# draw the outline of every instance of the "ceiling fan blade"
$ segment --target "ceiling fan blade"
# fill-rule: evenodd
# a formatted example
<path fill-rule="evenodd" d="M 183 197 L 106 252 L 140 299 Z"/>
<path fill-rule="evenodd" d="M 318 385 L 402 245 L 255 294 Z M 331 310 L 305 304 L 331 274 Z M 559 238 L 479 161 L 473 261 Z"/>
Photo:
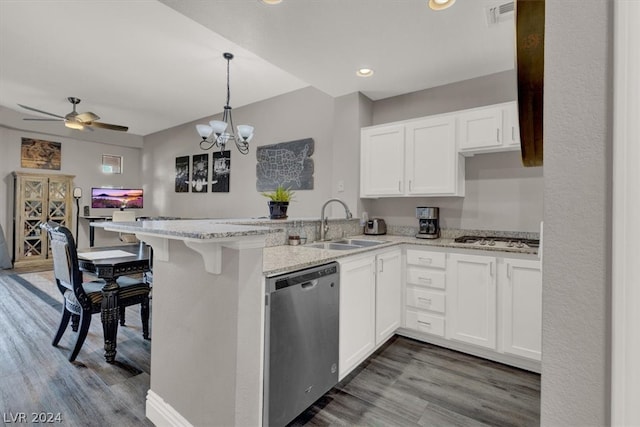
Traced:
<path fill-rule="evenodd" d="M 17 104 L 21 107 L 25 109 L 37 112 L 44 114 L 62 119 L 65 117 L 55 114 L 44 111 L 31 107 L 26 106 L 21 104 Z"/>
<path fill-rule="evenodd" d="M 128 131 L 128 127 L 119 125 L 110 124 L 99 122 L 91 122 L 87 123 L 84 123 L 85 126 L 90 126 L 100 128 L 113 130 L 120 131 Z"/>
<path fill-rule="evenodd" d="M 80 113 L 75 116 L 75 119 L 81 122 L 85 123 L 89 122 L 93 122 L 100 119 L 101 118 L 94 113 L 92 112 L 83 112 L 85 113 Z"/>
<path fill-rule="evenodd" d="M 44 118 L 23 118 L 23 120 L 30 121 L 62 121 L 65 119 L 56 119 L 50 118 L 52 119 Z"/>

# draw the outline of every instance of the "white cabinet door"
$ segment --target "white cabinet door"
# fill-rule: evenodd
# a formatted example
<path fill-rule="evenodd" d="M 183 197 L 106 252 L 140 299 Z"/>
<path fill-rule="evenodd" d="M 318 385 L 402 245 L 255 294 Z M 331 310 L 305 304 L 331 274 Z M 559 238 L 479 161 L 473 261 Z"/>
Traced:
<path fill-rule="evenodd" d="M 361 197 L 374 196 L 396 196 L 404 194 L 404 150 L 405 130 L 404 125 L 392 125 L 366 129 L 361 130 Z"/>
<path fill-rule="evenodd" d="M 476 109 L 460 114 L 458 118 L 458 140 L 459 148 L 460 152 L 481 148 L 501 147 L 503 143 L 503 134 L 502 130 L 503 124 L 503 107 L 491 107 Z"/>
<path fill-rule="evenodd" d="M 375 346 L 375 273 L 376 257 L 372 256 L 350 260 L 340 261 L 340 305 L 339 338 L 339 376 L 340 380 L 350 372 L 354 367 L 368 356 Z"/>
<path fill-rule="evenodd" d="M 447 275 L 447 338 L 469 343 L 495 350 L 497 333 L 496 314 L 497 307 L 496 294 L 496 258 L 492 257 L 461 254 L 451 254 L 448 264 Z"/>
<path fill-rule="evenodd" d="M 517 103 L 513 102 L 511 103 L 505 104 L 504 111 L 504 145 L 515 150 L 520 150 L 520 140 L 519 119 Z"/>
<path fill-rule="evenodd" d="M 460 161 L 458 157 L 455 140 L 455 116 L 440 116 L 410 123 L 406 125 L 406 156 L 405 193 L 412 196 L 427 195 L 457 195 L 462 196 L 459 191 L 461 187 L 458 182 Z"/>
<path fill-rule="evenodd" d="M 542 285 L 540 265 L 539 260 L 505 259 L 504 266 L 501 270 L 500 277 L 502 300 L 501 306 L 502 310 L 502 343 L 504 352 L 536 360 L 541 360 L 541 326 L 542 304 Z"/>
<path fill-rule="evenodd" d="M 401 250 L 397 248 L 377 256 L 376 291 L 376 346 L 381 344 L 394 334 L 396 330 L 401 325 L 401 305 L 402 297 L 401 274 Z"/>

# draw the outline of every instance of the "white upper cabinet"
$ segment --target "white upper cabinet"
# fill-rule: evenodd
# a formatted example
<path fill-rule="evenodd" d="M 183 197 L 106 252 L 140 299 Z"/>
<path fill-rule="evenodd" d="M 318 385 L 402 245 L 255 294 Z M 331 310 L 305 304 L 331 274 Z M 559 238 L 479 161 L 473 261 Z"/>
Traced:
<path fill-rule="evenodd" d="M 457 154 L 455 135 L 455 115 L 441 115 L 408 122 L 362 129 L 361 136 L 361 197 L 464 196 L 464 158 Z"/>
<path fill-rule="evenodd" d="M 441 195 L 460 196 L 464 195 L 464 158 L 458 156 L 455 143 L 455 116 L 448 115 L 425 119 L 420 121 L 407 124 L 405 137 L 406 143 L 405 172 L 406 194 L 411 196 L 432 195 Z"/>
<path fill-rule="evenodd" d="M 392 125 L 363 129 L 361 133 L 361 197 L 374 196 L 400 196 L 404 194 L 404 161 L 405 129 L 404 125 Z"/>
<path fill-rule="evenodd" d="M 516 102 L 495 105 L 467 110 L 458 113 L 458 127 L 457 132 L 459 152 L 464 155 L 502 151 L 520 150 L 520 145 L 517 107 Z"/>

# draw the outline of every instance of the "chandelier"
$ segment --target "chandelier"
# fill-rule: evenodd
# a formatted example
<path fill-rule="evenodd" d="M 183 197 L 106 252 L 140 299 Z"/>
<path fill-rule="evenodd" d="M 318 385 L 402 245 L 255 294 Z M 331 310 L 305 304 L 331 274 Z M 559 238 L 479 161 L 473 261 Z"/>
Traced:
<path fill-rule="evenodd" d="M 231 59 L 233 59 L 233 54 L 224 52 L 223 56 L 227 61 L 227 96 L 223 114 L 222 120 L 211 120 L 208 125 L 204 124 L 199 124 L 195 126 L 202 139 L 200 142 L 201 149 L 206 150 L 210 149 L 215 146 L 224 151 L 227 143 L 234 142 L 240 153 L 245 155 L 249 153 L 249 143 L 254 135 L 254 128 L 249 125 L 238 125 L 235 134 L 231 111 L 232 107 L 229 105 L 230 99 L 229 70 L 229 64 Z"/>

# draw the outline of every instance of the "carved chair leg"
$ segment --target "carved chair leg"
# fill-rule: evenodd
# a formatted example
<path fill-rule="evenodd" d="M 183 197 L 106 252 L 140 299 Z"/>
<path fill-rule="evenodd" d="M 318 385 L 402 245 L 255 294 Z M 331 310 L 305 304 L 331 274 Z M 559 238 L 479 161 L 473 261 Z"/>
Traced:
<path fill-rule="evenodd" d="M 69 358 L 69 362 L 73 362 L 76 358 L 86 338 L 91 321 L 92 315 L 90 311 L 84 311 L 80 316 L 80 327 L 75 346 Z"/>
<path fill-rule="evenodd" d="M 151 339 L 150 338 L 149 331 L 149 319 L 150 315 L 149 304 L 149 297 L 145 297 L 141 303 L 141 317 L 143 332 L 143 338 L 147 340 Z"/>
<path fill-rule="evenodd" d="M 62 313 L 62 317 L 57 331 L 52 342 L 52 346 L 57 346 L 64 332 L 68 325 L 69 321 L 72 316 L 71 312 L 66 309 L 63 303 Z"/>
<path fill-rule="evenodd" d="M 125 326 L 125 311 L 126 307 L 122 305 L 120 305 L 119 308 L 119 321 L 121 326 Z"/>
<path fill-rule="evenodd" d="M 73 331 L 76 332 L 78 331 L 78 328 L 80 320 L 80 316 L 76 314 L 71 314 L 71 326 Z"/>

